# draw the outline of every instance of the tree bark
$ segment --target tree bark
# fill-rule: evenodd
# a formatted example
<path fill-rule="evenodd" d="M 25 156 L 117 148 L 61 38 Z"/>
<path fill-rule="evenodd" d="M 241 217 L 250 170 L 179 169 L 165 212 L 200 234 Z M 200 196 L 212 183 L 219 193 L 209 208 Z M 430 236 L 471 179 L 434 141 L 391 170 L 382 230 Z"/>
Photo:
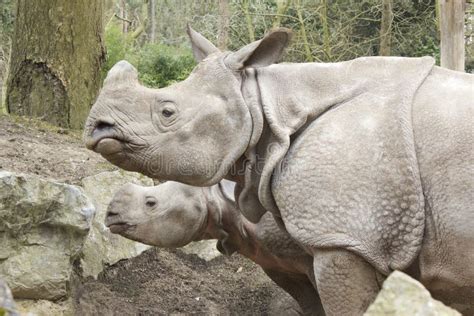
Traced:
<path fill-rule="evenodd" d="M 300 24 L 300 30 L 304 48 L 305 52 L 305 58 L 307 62 L 311 62 L 314 61 L 311 51 L 305 27 L 305 25 L 302 13 L 302 7 L 301 0 L 295 0 L 297 17 Z"/>
<path fill-rule="evenodd" d="M 4 112 L 3 105 L 3 87 L 5 72 L 5 64 L 3 60 L 1 58 L 0 61 L 0 115 Z"/>
<path fill-rule="evenodd" d="M 382 9 L 382 14 L 380 32 L 380 43 L 379 56 L 391 56 L 391 29 L 393 17 L 392 4 L 392 0 L 383 0 Z"/>
<path fill-rule="evenodd" d="M 251 16 L 250 15 L 250 10 L 249 6 L 250 6 L 249 0 L 243 0 L 242 4 L 242 8 L 244 12 L 244 14 L 246 21 L 249 39 L 250 43 L 251 42 L 255 41 L 255 37 L 254 28 Z"/>
<path fill-rule="evenodd" d="M 441 67 L 459 71 L 465 71 L 464 32 L 464 24 L 465 2 L 464 0 L 439 0 L 440 8 L 440 20 L 441 54 Z"/>
<path fill-rule="evenodd" d="M 95 99 L 101 84 L 100 70 L 105 57 L 105 50 L 103 44 L 103 1 L 89 0 L 78 1 L 60 0 L 17 0 L 17 10 L 6 96 L 7 111 L 14 114 L 37 117 L 62 127 L 81 128 Z"/>
<path fill-rule="evenodd" d="M 154 43 L 156 42 L 156 0 L 148 0 L 148 20 L 149 26 L 148 24 L 149 30 L 149 42 Z"/>
<path fill-rule="evenodd" d="M 273 28 L 275 28 L 280 27 L 282 18 L 282 16 L 287 13 L 286 12 L 288 9 L 290 4 L 290 0 L 277 0 L 276 2 L 277 6 L 276 15 L 273 22 Z"/>
<path fill-rule="evenodd" d="M 227 50 L 228 46 L 229 36 L 230 16 L 228 0 L 219 0 L 218 3 L 219 16 L 218 19 L 218 48 L 222 50 Z"/>
<path fill-rule="evenodd" d="M 330 36 L 328 18 L 328 5 L 327 0 L 322 0 L 321 3 L 322 5 L 321 20 L 323 28 L 323 47 L 325 55 L 326 55 L 327 61 L 331 61 L 332 59 L 331 47 L 330 42 Z"/>
<path fill-rule="evenodd" d="M 0 115 L 4 113 L 5 113 L 4 102 L 4 93 L 3 95 L 4 89 L 4 85 L 6 81 L 7 74 L 8 56 L 6 56 L 6 54 L 5 50 L 1 47 L 0 48 Z"/>
<path fill-rule="evenodd" d="M 126 34 L 128 31 L 129 22 L 127 20 L 127 13 L 126 4 L 125 0 L 121 0 L 120 8 L 120 12 L 122 20 L 122 33 Z"/>

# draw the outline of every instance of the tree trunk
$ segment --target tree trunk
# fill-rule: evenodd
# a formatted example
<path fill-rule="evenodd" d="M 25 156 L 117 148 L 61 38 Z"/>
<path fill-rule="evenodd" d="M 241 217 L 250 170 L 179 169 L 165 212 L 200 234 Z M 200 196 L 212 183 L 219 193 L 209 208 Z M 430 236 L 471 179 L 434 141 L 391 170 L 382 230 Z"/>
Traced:
<path fill-rule="evenodd" d="M 276 2 L 277 6 L 276 15 L 273 21 L 273 28 L 275 28 L 280 27 L 282 18 L 284 14 L 286 14 L 290 4 L 290 0 L 277 0 Z"/>
<path fill-rule="evenodd" d="M 128 31 L 129 22 L 127 22 L 127 13 L 126 4 L 125 0 L 121 0 L 120 10 L 122 21 L 122 33 L 126 34 Z"/>
<path fill-rule="evenodd" d="M 255 41 L 254 27 L 253 24 L 252 19 L 250 15 L 250 5 L 249 0 L 243 0 L 242 5 L 242 7 L 246 21 L 247 29 L 249 38 L 249 42 L 251 42 Z"/>
<path fill-rule="evenodd" d="M 464 71 L 465 65 L 464 38 L 464 24 L 465 2 L 464 0 L 439 0 L 440 6 L 440 21 L 441 53 L 441 66 L 450 69 L 460 71 Z"/>
<path fill-rule="evenodd" d="M 149 42 L 154 43 L 156 42 L 156 0 L 148 0 L 148 15 L 147 13 L 148 18 L 149 38 Z"/>
<path fill-rule="evenodd" d="M 4 105 L 4 93 L 3 95 L 4 89 L 4 84 L 6 80 L 5 80 L 7 76 L 7 56 L 5 56 L 5 52 L 1 46 L 0 48 L 0 115 L 1 115 L 5 112 Z"/>
<path fill-rule="evenodd" d="M 227 50 L 228 46 L 229 36 L 230 16 L 228 0 L 219 0 L 218 3 L 219 16 L 218 19 L 218 48 L 222 50 Z"/>
<path fill-rule="evenodd" d="M 96 97 L 101 83 L 100 69 L 105 57 L 105 52 L 103 44 L 103 2 L 94 0 L 73 1 L 65 0 L 17 0 L 17 9 L 9 75 L 6 94 L 6 100 L 8 111 L 13 114 L 37 117 L 61 127 L 82 128 L 90 108 Z"/>
<path fill-rule="evenodd" d="M 328 62 L 332 60 L 332 55 L 331 51 L 330 38 L 329 28 L 328 17 L 328 5 L 327 0 L 322 0 L 322 5 L 321 20 L 323 28 L 323 48 Z"/>
<path fill-rule="evenodd" d="M 380 35 L 380 43 L 379 56 L 391 56 L 391 28 L 393 17 L 392 4 L 392 0 L 383 0 L 382 16 L 381 20 Z"/>
<path fill-rule="evenodd" d="M 0 60 L 0 115 L 3 114 L 4 111 L 3 106 L 3 82 L 5 74 L 5 64 L 3 60 L 1 58 Z"/>
<path fill-rule="evenodd" d="M 305 25 L 302 13 L 302 5 L 300 0 L 295 0 L 296 10 L 297 15 L 299 23 L 300 23 L 300 30 L 303 43 L 303 45 L 305 52 L 305 58 L 306 62 L 310 62 L 314 61 L 313 58 L 308 40 L 307 34 L 306 32 Z"/>

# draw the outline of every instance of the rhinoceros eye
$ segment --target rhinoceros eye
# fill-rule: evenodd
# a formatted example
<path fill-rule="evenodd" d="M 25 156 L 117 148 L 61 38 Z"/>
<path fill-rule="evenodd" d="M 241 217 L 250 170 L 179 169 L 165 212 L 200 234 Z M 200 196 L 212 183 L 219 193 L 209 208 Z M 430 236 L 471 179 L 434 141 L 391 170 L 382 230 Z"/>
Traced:
<path fill-rule="evenodd" d="M 168 101 L 157 101 L 156 103 L 152 104 L 151 109 L 152 123 L 160 130 L 166 130 L 171 127 L 175 125 L 179 118 L 179 111 L 177 107 L 174 102 Z"/>
<path fill-rule="evenodd" d="M 152 207 L 156 205 L 156 202 L 154 201 L 147 201 L 146 204 L 148 207 Z"/>
<path fill-rule="evenodd" d="M 152 207 L 153 207 L 158 203 L 153 199 L 147 199 L 146 203 L 145 201 L 146 206 L 151 208 Z"/>
<path fill-rule="evenodd" d="M 167 118 L 171 117 L 174 113 L 175 112 L 169 109 L 163 109 L 162 111 L 162 115 Z"/>

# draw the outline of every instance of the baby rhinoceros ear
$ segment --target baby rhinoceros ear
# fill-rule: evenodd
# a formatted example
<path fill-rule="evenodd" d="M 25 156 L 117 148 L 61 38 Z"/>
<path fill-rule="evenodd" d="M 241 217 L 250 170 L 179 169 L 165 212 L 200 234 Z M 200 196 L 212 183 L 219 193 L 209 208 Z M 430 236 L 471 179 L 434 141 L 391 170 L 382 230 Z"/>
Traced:
<path fill-rule="evenodd" d="M 286 28 L 278 28 L 273 30 L 262 38 L 263 39 L 250 43 L 239 50 L 227 56 L 225 62 L 231 69 L 240 70 L 248 67 L 253 68 L 264 67 L 272 64 L 278 62 L 282 55 L 285 48 L 291 40 L 292 32 Z"/>

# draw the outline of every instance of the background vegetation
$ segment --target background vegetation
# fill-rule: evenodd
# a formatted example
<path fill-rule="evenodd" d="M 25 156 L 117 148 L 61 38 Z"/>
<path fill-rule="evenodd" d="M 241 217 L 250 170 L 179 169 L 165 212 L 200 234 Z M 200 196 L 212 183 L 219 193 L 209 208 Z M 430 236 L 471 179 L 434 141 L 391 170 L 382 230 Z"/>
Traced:
<path fill-rule="evenodd" d="M 106 43 L 108 59 L 104 68 L 105 73 L 117 60 L 126 59 L 138 67 L 143 82 L 149 86 L 160 87 L 185 78 L 193 67 L 193 61 L 185 31 L 186 23 L 190 23 L 193 27 L 222 48 L 233 50 L 263 36 L 271 27 L 282 26 L 292 29 L 294 33 L 293 41 L 286 54 L 285 61 L 300 62 L 310 61 L 333 62 L 351 59 L 361 56 L 381 55 L 381 26 L 384 8 L 384 0 L 209 0 L 196 1 L 176 0 L 117 0 L 109 2 L 106 27 Z M 391 56 L 434 56 L 439 64 L 440 44 L 435 0 L 392 0 L 388 49 Z M 474 67 L 474 60 L 472 55 L 473 33 L 472 27 L 473 17 L 473 5 L 468 1 L 466 13 L 466 69 L 471 72 Z"/>
<path fill-rule="evenodd" d="M 381 29 L 384 0 L 237 0 L 222 1 L 150 0 L 146 1 L 132 0 L 110 1 L 106 27 L 106 43 L 108 59 L 104 68 L 104 73 L 119 59 L 127 59 L 137 66 L 144 83 L 153 86 L 162 86 L 185 77 L 193 67 L 193 63 L 185 31 L 186 23 L 190 23 L 193 27 L 219 46 L 233 50 L 263 36 L 265 32 L 273 27 L 282 26 L 293 30 L 294 38 L 284 61 L 303 62 L 308 61 L 335 62 L 363 56 L 380 55 Z M 398 56 L 433 56 L 439 61 L 440 43 L 435 0 L 393 0 L 390 28 L 389 55 Z M 473 5 L 468 1 L 466 13 L 466 67 L 470 72 L 474 67 L 474 60 L 472 54 L 473 31 L 472 27 Z M 150 10 L 152 1 L 154 10 Z M 154 31 L 150 30 L 153 23 Z"/>
<path fill-rule="evenodd" d="M 126 59 L 138 68 L 142 80 L 147 86 L 160 87 L 185 78 L 195 65 L 184 29 L 187 22 L 223 49 L 233 50 L 261 37 L 272 27 L 283 26 L 293 30 L 294 37 L 284 61 L 301 62 L 310 61 L 335 62 L 363 56 L 380 55 L 407 56 L 418 56 L 429 55 L 435 57 L 439 63 L 440 46 L 436 0 L 247 0 L 204 0 L 198 1 L 176 0 L 104 0 L 106 9 L 104 18 L 107 58 L 102 70 L 104 75 L 118 60 Z M 4 61 L 0 66 L 5 68 L 8 60 L 14 16 L 14 0 L 2 0 L 0 11 L 0 60 Z M 468 0 L 465 25 L 466 49 L 466 69 L 471 72 L 474 68 L 473 45 L 474 4 Z M 386 1 L 391 3 L 390 14 L 385 13 L 388 29 L 381 32 Z M 388 40 L 382 41 L 383 35 L 388 35 Z"/>

